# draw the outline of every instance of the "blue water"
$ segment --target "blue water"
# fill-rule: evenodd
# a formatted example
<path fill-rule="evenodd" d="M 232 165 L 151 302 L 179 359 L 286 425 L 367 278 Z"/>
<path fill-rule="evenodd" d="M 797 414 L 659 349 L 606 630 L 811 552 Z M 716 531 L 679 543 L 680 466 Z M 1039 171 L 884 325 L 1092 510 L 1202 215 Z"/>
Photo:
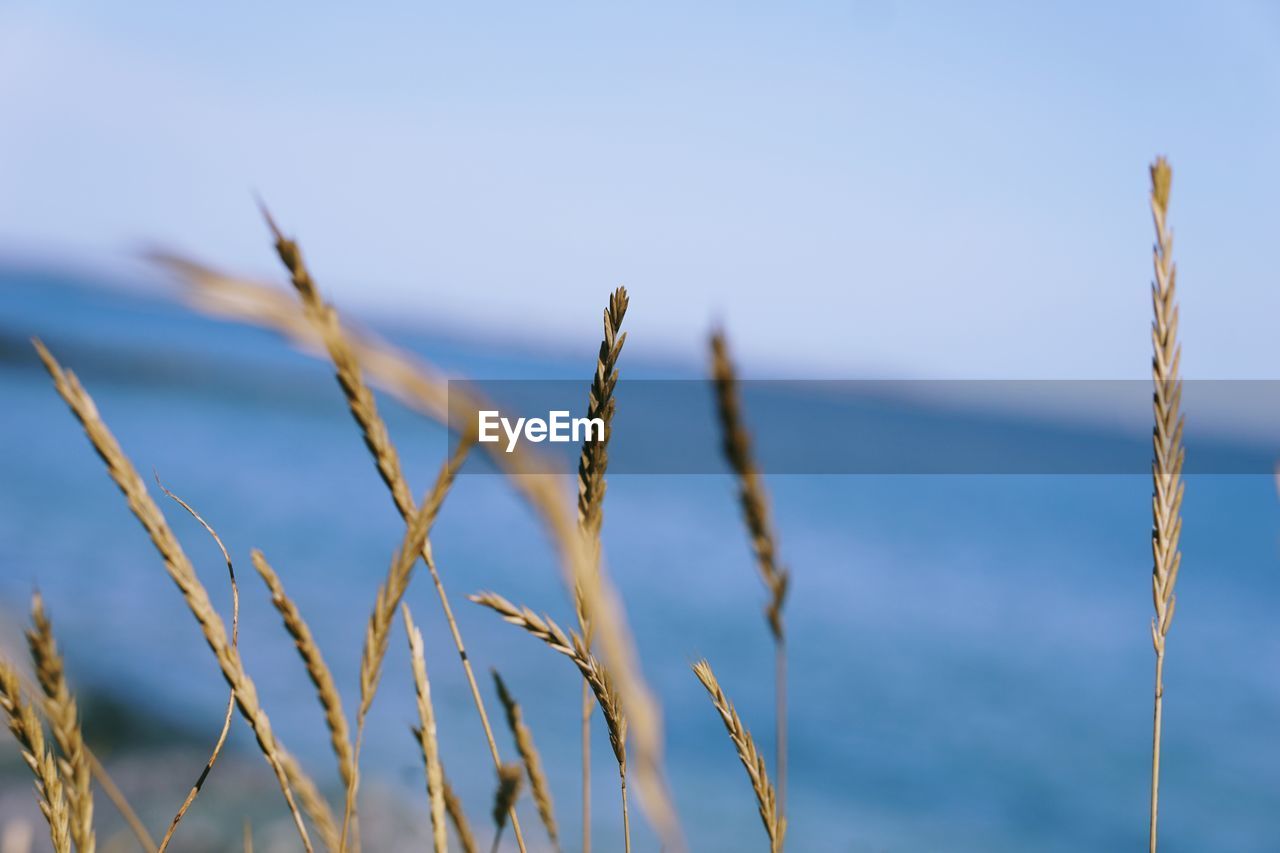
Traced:
<path fill-rule="evenodd" d="M 797 851 L 1113 851 L 1141 849 L 1146 834 L 1151 704 L 1149 481 L 1141 476 L 782 476 L 769 478 L 783 557 L 795 580 L 787 610 L 791 671 L 790 848 Z M 247 558 L 250 547 L 263 548 L 312 626 L 347 697 L 353 697 L 364 621 L 402 528 L 324 364 L 293 352 L 269 334 L 197 317 L 175 306 L 23 270 L 0 275 L 0 610 L 19 620 L 34 583 L 43 590 L 77 681 L 142 697 L 156 714 L 215 732 L 225 689 L 204 643 L 155 554 L 25 343 L 38 333 L 83 380 L 138 469 L 157 473 L 219 529 L 237 559 L 243 602 L 240 644 L 276 728 L 326 785 L 336 779 L 312 690 Z M 1202 476 L 1186 485 L 1183 567 L 1166 672 L 1162 851 L 1280 851 L 1280 542 L 1275 484 L 1269 476 Z M 611 478 L 605 514 L 605 555 L 626 602 L 648 676 L 665 703 L 670 779 L 694 850 L 764 849 L 749 784 L 689 664 L 705 654 L 772 762 L 772 663 L 759 586 L 727 476 L 625 476 Z M 572 618 L 548 544 L 537 523 L 497 477 L 465 476 L 449 497 L 433 537 L 440 565 L 478 670 L 498 665 L 523 704 L 549 769 L 565 836 L 575 839 L 578 810 L 577 677 L 568 663 L 464 600 L 465 593 L 491 588 L 570 624 Z M 468 694 L 430 585 L 417 578 L 408 596 L 425 637 L 445 761 L 476 821 L 486 814 L 492 776 Z M 596 343 L 587 336 L 575 357 L 506 350 L 443 335 L 390 330 L 389 335 L 452 369 L 485 378 L 587 378 Z M 417 795 L 422 773 L 407 733 L 414 711 L 402 637 L 396 636 L 366 744 L 368 773 Z M 427 486 L 446 446 L 442 431 L 388 401 L 384 409 L 416 491 Z M 597 722 L 595 810 L 598 848 L 615 850 L 619 827 L 608 744 Z M 168 513 L 216 600 L 227 601 L 219 555 L 193 521 Z M 628 363 L 629 375 L 671 375 L 671 368 Z M 637 849 L 657 849 L 642 828 Z"/>

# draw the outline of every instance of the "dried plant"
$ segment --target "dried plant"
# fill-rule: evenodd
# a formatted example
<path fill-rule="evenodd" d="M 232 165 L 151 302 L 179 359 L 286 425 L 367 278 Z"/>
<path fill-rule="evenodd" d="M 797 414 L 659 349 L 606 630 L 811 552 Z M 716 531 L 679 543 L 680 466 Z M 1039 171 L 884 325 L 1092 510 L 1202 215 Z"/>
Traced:
<path fill-rule="evenodd" d="M 281 750 L 281 760 L 290 785 L 296 796 L 298 805 L 315 829 L 325 847 L 331 851 L 337 851 L 340 845 L 339 832 L 337 822 L 328 802 L 314 782 L 303 770 L 295 757 Z"/>
<path fill-rule="evenodd" d="M 1154 425 L 1153 436 L 1153 494 L 1152 505 L 1153 597 L 1155 613 L 1151 629 L 1156 658 L 1149 844 L 1152 853 L 1157 849 L 1158 806 L 1165 646 L 1176 603 L 1174 591 L 1180 565 L 1181 508 L 1184 486 L 1181 477 L 1185 454 L 1181 408 L 1180 347 L 1178 340 L 1178 308 L 1176 296 L 1176 268 L 1172 259 L 1172 235 L 1166 222 L 1172 176 L 1168 161 L 1160 157 L 1151 167 L 1151 206 L 1156 234 L 1152 296 L 1154 315 L 1152 327 L 1153 358 L 1152 362 Z"/>
<path fill-rule="evenodd" d="M 554 813 L 554 807 L 549 784 L 543 769 L 540 755 L 533 740 L 532 732 L 524 721 L 522 709 L 510 692 L 497 670 L 493 669 L 491 673 L 502 705 L 528 779 L 531 793 L 541 820 L 555 849 L 560 847 L 558 828 Z"/>
<path fill-rule="evenodd" d="M 599 573 L 603 503 L 606 490 L 605 474 L 608 463 L 608 448 L 616 402 L 613 395 L 618 377 L 616 364 L 626 337 L 620 330 L 629 302 L 627 290 L 621 286 L 612 293 L 603 317 L 604 331 L 589 392 L 586 418 L 599 419 L 603 425 L 603 434 L 598 442 L 589 439 L 583 443 L 578 466 L 578 523 L 584 537 L 594 572 Z M 581 700 L 582 807 L 582 853 L 591 853 L 591 788 L 590 733 L 593 702 L 590 686 L 583 680 Z M 593 639 L 593 629 L 581 583 L 574 585 L 574 600 L 580 631 L 589 649 Z"/>
<path fill-rule="evenodd" d="M 71 853 L 70 828 L 70 817 L 62 779 L 52 752 L 46 748 L 43 728 L 32 705 L 23 700 L 19 678 L 15 670 L 6 661 L 0 661 L 0 709 L 5 713 L 9 728 L 20 746 L 23 759 L 35 777 L 35 788 L 40 809 L 49 825 L 51 840 L 55 853 Z"/>
<path fill-rule="evenodd" d="M 520 764 L 511 763 L 500 766 L 497 772 L 498 780 L 492 812 L 495 829 L 494 841 L 491 849 L 494 853 L 498 851 L 502 833 L 509 814 L 513 813 L 520 791 L 523 777 Z"/>
<path fill-rule="evenodd" d="M 97 848 L 93 825 L 94 807 L 91 781 L 92 772 L 81 729 L 77 704 L 66 680 L 65 669 L 41 595 L 37 592 L 33 595 L 31 612 L 32 626 L 26 633 L 37 680 L 45 697 L 44 705 L 52 734 L 61 756 L 58 765 L 68 804 L 70 817 L 69 832 L 78 852 L 91 853 Z"/>
<path fill-rule="evenodd" d="M 782 611 L 789 585 L 789 572 L 778 565 L 776 541 L 762 479 L 752 455 L 750 439 L 742 415 L 736 375 L 728 353 L 727 341 L 721 331 L 711 336 L 712 370 L 718 415 L 721 427 L 723 452 L 737 479 L 740 505 L 760 574 L 769 595 L 764 614 L 775 644 L 775 741 L 778 776 L 779 810 L 785 814 L 785 789 L 787 758 L 787 711 L 785 638 Z"/>
<path fill-rule="evenodd" d="M 519 607 L 496 593 L 485 592 L 469 596 L 472 601 L 497 613 L 507 622 L 521 628 L 573 662 L 586 682 L 590 686 L 604 717 L 612 748 L 619 768 L 625 849 L 630 851 L 629 813 L 627 795 L 627 748 L 628 722 L 623 713 L 623 702 L 608 671 L 587 648 L 580 635 L 575 632 L 566 633 L 549 617 L 539 616 L 527 607 Z"/>
<path fill-rule="evenodd" d="M 422 635 L 413 622 L 408 605 L 402 605 L 402 613 L 408 637 L 419 719 L 419 723 L 414 732 L 423 756 L 434 843 L 436 853 L 445 853 L 447 846 L 446 836 L 443 773 L 438 747 L 436 722 L 425 664 L 425 657 Z"/>
<path fill-rule="evenodd" d="M 316 692 L 323 711 L 332 746 L 338 765 L 339 775 L 345 789 L 351 786 L 354 773 L 354 759 L 347 719 L 343 709 L 340 695 L 335 685 L 332 675 L 310 630 L 294 602 L 289 598 L 279 577 L 261 552 L 256 549 L 250 553 L 255 568 L 268 587 L 273 605 L 281 616 L 286 630 L 293 640 Z"/>
<path fill-rule="evenodd" d="M 573 588 L 580 587 L 594 620 L 597 641 L 628 711 L 636 780 L 642 792 L 641 803 L 668 851 L 684 849 L 682 832 L 662 767 L 662 723 L 659 705 L 643 679 L 622 604 L 603 567 L 594 572 L 574 515 L 567 512 L 555 466 L 526 445 L 517 445 L 513 453 L 504 453 L 495 443 L 481 446 L 517 492 L 542 519 L 558 550 L 567 583 Z M 228 275 L 189 259 L 165 253 L 152 253 L 151 258 L 179 276 L 189 287 L 189 302 L 198 309 L 212 315 L 273 329 L 308 352 L 325 348 L 324 338 L 293 301 L 271 286 Z M 357 361 L 368 379 L 401 401 L 404 405 L 462 434 L 474 429 L 480 409 L 494 408 L 456 382 L 448 383 L 440 372 L 412 355 L 367 335 L 359 336 L 344 330 Z"/>
<path fill-rule="evenodd" d="M 477 847 L 473 834 L 460 801 L 447 778 L 442 776 L 443 781 L 442 788 L 444 801 L 447 814 L 455 830 L 460 845 L 465 853 L 476 853 Z"/>
<path fill-rule="evenodd" d="M 732 703 L 727 699 L 707 661 L 701 660 L 694 664 L 693 670 L 712 698 L 713 703 L 723 722 L 749 778 L 756 797 L 760 816 L 770 841 L 771 853 L 779 853 L 783 848 L 786 825 L 785 817 L 779 814 L 774 788 L 769 779 L 764 759 L 757 749 L 749 731 L 742 722 Z"/>
<path fill-rule="evenodd" d="M 336 311 L 322 299 L 296 242 L 285 237 L 264 207 L 263 212 L 274 239 L 277 253 L 289 273 L 306 318 L 319 335 L 332 362 L 349 408 L 374 459 L 380 475 L 390 491 L 397 509 L 407 524 L 417 511 L 396 450 L 377 407 L 374 394 L 365 382 L 357 351 L 344 332 Z M 424 540 L 421 553 L 432 576 L 471 689 L 495 766 L 500 767 L 501 761 L 486 710 L 459 631 L 433 558 L 428 540 Z M 449 466 L 447 481 L 443 474 L 429 500 L 433 503 L 432 519 L 472 443 L 470 430 L 465 430 Z M 513 833 L 522 852 L 526 849 L 517 815 L 511 814 Z M 354 786 L 348 786 L 348 801 L 343 833 L 344 844 L 349 813 L 354 807 Z M 357 722 L 357 745 L 361 736 Z"/>
<path fill-rule="evenodd" d="M 253 730 L 260 748 L 276 776 L 306 850 L 313 851 L 310 839 L 294 799 L 281 757 L 281 751 L 267 715 L 259 703 L 255 685 L 244 669 L 237 650 L 228 642 L 225 625 L 211 603 L 207 592 L 161 511 L 147 491 L 143 481 L 101 418 L 96 406 L 73 372 L 63 369 L 38 339 L 34 344 L 58 391 L 76 416 L 132 511 L 149 536 L 163 560 L 168 573 L 183 595 L 236 698 L 240 711 Z"/>

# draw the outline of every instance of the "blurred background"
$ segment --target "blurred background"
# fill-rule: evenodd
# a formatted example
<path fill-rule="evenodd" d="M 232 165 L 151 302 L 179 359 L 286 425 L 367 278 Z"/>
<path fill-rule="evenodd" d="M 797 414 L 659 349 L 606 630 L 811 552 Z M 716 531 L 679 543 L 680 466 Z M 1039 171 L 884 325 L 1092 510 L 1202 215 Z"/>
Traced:
<path fill-rule="evenodd" d="M 608 292 L 624 283 L 632 294 L 623 377 L 692 379 L 706 375 L 706 332 L 721 323 L 748 378 L 1142 379 L 1149 374 L 1151 243 L 1147 163 L 1170 156 L 1186 376 L 1204 380 L 1277 379 L 1273 201 L 1280 193 L 1280 11 L 1271 3 L 897 3 L 562 5 L 317 5 L 6 3 L 0 7 L 0 542 L 0 646 L 17 655 L 31 589 L 43 590 L 98 748 L 158 835 L 181 800 L 217 733 L 225 689 L 195 624 L 26 343 L 36 333 L 81 377 L 134 462 L 191 502 L 224 536 L 240 568 L 244 658 L 285 741 L 331 791 L 337 782 L 313 691 L 247 557 L 262 547 L 315 630 L 342 688 L 353 698 L 364 622 L 402 528 L 326 367 L 266 333 L 198 316 L 179 304 L 180 286 L 139 258 L 157 245 L 284 285 L 254 195 L 300 240 L 323 291 L 355 320 L 457 374 L 492 380 L 581 379 L 584 403 Z M 792 569 L 790 842 L 793 850 L 990 851 L 1136 849 L 1145 838 L 1150 742 L 1150 482 L 1141 474 L 1001 476 L 771 476 L 783 561 Z M 1166 675 L 1162 848 L 1169 851 L 1271 851 L 1280 846 L 1278 501 L 1268 465 L 1242 475 L 1196 474 L 1186 488 L 1183 571 Z M 688 663 L 705 654 L 762 744 L 771 744 L 772 682 L 762 596 L 727 475 L 614 476 L 605 506 L 605 552 L 667 715 L 669 772 L 693 850 L 748 850 L 765 844 L 747 780 Z M 477 666 L 500 666 L 532 724 L 551 775 L 568 850 L 578 839 L 577 675 L 565 662 L 461 598 L 484 587 L 572 622 L 545 536 L 498 478 L 462 477 L 438 523 L 434 546 Z M 427 824 L 402 638 L 396 638 L 366 747 L 369 822 L 389 827 L 382 849 L 417 849 Z M 224 849 L 249 816 L 267 849 L 293 849 L 267 769 L 237 719 L 231 749 L 180 830 L 178 849 Z M 424 632 L 446 761 L 476 825 L 483 825 L 493 781 L 466 688 L 429 586 L 415 581 L 409 596 Z M 387 415 L 416 492 L 428 484 L 447 446 L 444 432 L 388 401 Z M 1275 450 L 1277 420 L 1247 406 L 1214 422 L 1214 440 L 1261 458 Z M 607 742 L 597 719 L 596 849 L 621 849 Z M 4 742 L 0 819 L 39 821 L 14 745 Z M 225 603 L 220 556 L 193 521 L 169 513 L 212 593 Z M 1146 414 L 1071 403 L 1070 416 L 1133 437 Z M 748 422 L 764 432 L 780 413 L 748 403 Z M 1022 421 L 1011 419 L 1001 438 L 1016 448 Z M 704 453 L 717 456 L 708 403 Z M 103 800 L 104 838 L 120 823 Z M 638 850 L 657 846 L 637 825 Z M 542 839 L 529 809 L 525 835 Z"/>

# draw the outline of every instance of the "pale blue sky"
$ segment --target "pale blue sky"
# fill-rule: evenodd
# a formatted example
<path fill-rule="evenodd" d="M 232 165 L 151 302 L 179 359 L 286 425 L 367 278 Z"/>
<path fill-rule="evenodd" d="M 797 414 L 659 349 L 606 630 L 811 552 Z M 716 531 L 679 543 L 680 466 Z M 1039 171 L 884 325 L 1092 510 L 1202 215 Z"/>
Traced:
<path fill-rule="evenodd" d="M 161 242 L 242 271 L 275 272 L 250 194 L 259 190 L 311 256 L 317 276 L 342 305 L 466 329 L 550 341 L 594 331 L 607 291 L 620 282 L 633 289 L 632 347 L 699 358 L 705 329 L 717 317 L 729 325 L 737 349 L 757 373 L 785 376 L 1141 377 L 1146 372 L 1150 233 L 1145 167 L 1156 152 L 1171 155 L 1188 374 L 1203 377 L 1280 377 L 1280 286 L 1272 256 L 1280 242 L 1280 5 L 1260 2 L 1049 3 L 460 3 L 308 4 L 8 2 L 0 4 L 0 252 L 118 268 L 140 244 Z"/>

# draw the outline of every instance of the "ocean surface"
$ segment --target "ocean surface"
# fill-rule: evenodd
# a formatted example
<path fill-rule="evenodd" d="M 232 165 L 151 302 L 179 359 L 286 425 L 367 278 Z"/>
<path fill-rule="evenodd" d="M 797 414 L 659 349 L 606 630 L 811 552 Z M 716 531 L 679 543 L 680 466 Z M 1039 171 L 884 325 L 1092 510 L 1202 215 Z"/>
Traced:
<path fill-rule="evenodd" d="M 1121 851 L 1145 849 L 1151 742 L 1150 480 L 1139 472 L 1089 475 L 797 475 L 768 477 L 783 561 L 794 574 L 788 608 L 791 722 L 788 848 L 797 851 Z M 11 637 L 35 585 L 44 593 L 75 681 L 128 698 L 153 714 L 213 734 L 220 723 L 226 688 L 178 592 L 28 346 L 35 333 L 81 378 L 140 471 L 154 472 L 217 528 L 235 557 L 242 599 L 241 650 L 277 730 L 326 786 L 337 782 L 321 716 L 304 672 L 247 557 L 252 547 L 264 550 L 309 622 L 349 700 L 354 698 L 364 622 L 403 528 L 325 364 L 295 351 L 269 333 L 201 317 L 165 299 L 129 294 L 56 273 L 0 271 L 0 614 Z M 1256 853 L 1280 850 L 1280 515 L 1273 476 L 1194 474 L 1186 485 L 1183 567 L 1166 668 L 1161 851 Z M 690 663 L 706 655 L 772 764 L 772 650 L 761 612 L 763 597 L 729 479 L 711 474 L 620 474 L 610 479 L 605 511 L 604 555 L 625 600 L 647 675 L 665 704 L 668 774 L 693 851 L 766 849 L 750 786 Z M 551 775 L 562 832 L 573 849 L 579 816 L 578 678 L 570 664 L 464 597 L 489 588 L 571 625 L 574 618 L 548 543 L 536 521 L 498 476 L 463 476 L 445 504 L 432 541 L 463 632 L 494 709 L 487 668 L 498 666 L 523 706 Z M 488 812 L 493 774 L 464 681 L 431 585 L 417 576 L 407 596 L 423 631 L 446 764 L 477 825 Z M 581 379 L 584 401 L 599 331 L 587 325 L 582 343 L 551 354 L 374 323 L 383 334 L 454 372 L 484 379 Z M 366 741 L 366 774 L 418 797 L 423 776 L 407 730 L 415 714 L 402 632 L 396 634 Z M 443 431 L 387 399 L 382 406 L 416 492 L 428 486 L 448 445 Z M 621 850 L 612 754 L 597 716 L 594 803 L 596 849 Z M 211 541 L 174 505 L 165 509 L 224 614 L 230 607 L 224 567 Z M 626 377 L 696 378 L 700 368 L 627 361 Z M 1011 452 L 1034 437 L 1013 421 L 1000 434 Z M 774 411 L 747 403 L 749 421 L 766 432 Z M 633 820 L 638 850 L 658 849 L 643 820 Z M 711 407 L 706 409 L 707 454 L 716 454 Z M 1150 450 L 1138 442 L 1131 471 L 1141 472 Z M 531 808 L 523 819 L 530 840 L 542 837 Z M 253 749 L 240 723 L 234 744 Z"/>

